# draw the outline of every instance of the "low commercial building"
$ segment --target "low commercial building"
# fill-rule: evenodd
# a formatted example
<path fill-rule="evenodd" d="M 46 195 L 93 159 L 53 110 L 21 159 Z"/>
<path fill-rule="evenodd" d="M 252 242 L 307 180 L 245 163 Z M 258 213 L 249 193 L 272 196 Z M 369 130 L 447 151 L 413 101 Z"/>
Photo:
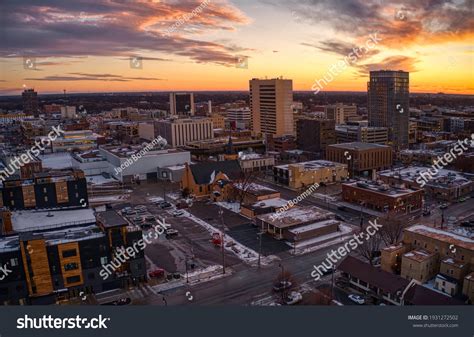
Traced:
<path fill-rule="evenodd" d="M 280 192 L 269 187 L 265 186 L 252 182 L 241 182 L 233 184 L 231 194 L 233 199 L 238 200 L 242 204 L 251 204 L 270 199 L 280 198 Z"/>
<path fill-rule="evenodd" d="M 454 201 L 464 196 L 470 195 L 474 190 L 474 182 L 468 178 L 465 174 L 451 170 L 441 169 L 435 171 L 432 167 L 415 166 L 411 166 L 400 169 L 383 171 L 378 173 L 378 178 L 391 186 L 404 186 L 411 189 L 420 189 L 423 182 L 423 190 L 426 195 L 439 200 Z M 430 172 L 436 173 L 434 176 Z"/>
<path fill-rule="evenodd" d="M 148 151 L 144 151 L 145 147 L 141 146 L 128 146 L 124 147 L 118 146 L 106 146 L 99 149 L 101 155 L 106 159 L 109 164 L 109 172 L 118 180 L 124 182 L 129 182 L 135 180 L 160 179 L 163 177 L 158 173 L 163 169 L 172 166 L 183 165 L 190 162 L 190 152 L 174 149 L 167 149 L 153 148 Z M 177 181 L 174 178 L 172 180 Z"/>
<path fill-rule="evenodd" d="M 104 173 L 110 174 L 110 166 L 108 162 L 105 157 L 101 155 L 99 150 L 95 150 L 87 151 L 79 153 L 73 153 L 71 158 L 73 168 L 82 170 L 86 176 L 96 175 L 100 175 Z"/>
<path fill-rule="evenodd" d="M 372 144 L 360 142 L 355 142 L 351 143 L 335 144 L 327 146 L 326 160 L 328 160 L 347 164 L 349 168 L 349 172 L 351 176 L 363 176 L 371 178 L 374 178 L 377 171 L 387 169 L 392 166 L 392 150 L 390 146 L 378 144 Z"/>
<path fill-rule="evenodd" d="M 279 240 L 285 240 L 291 242 L 296 242 L 323 236 L 328 234 L 337 233 L 339 230 L 340 221 L 334 220 L 334 214 L 330 212 L 314 206 L 296 206 L 281 213 L 277 218 L 270 214 L 259 215 L 255 219 L 256 225 L 264 232 Z"/>
<path fill-rule="evenodd" d="M 343 201 L 362 206 L 380 212 L 395 214 L 409 214 L 421 210 L 423 202 L 423 190 L 414 190 L 406 188 L 399 188 L 371 181 L 365 182 L 352 182 L 342 184 L 342 197 Z"/>
<path fill-rule="evenodd" d="M 273 169 L 275 163 L 275 159 L 273 156 L 260 154 L 256 153 L 244 153 L 240 152 L 238 160 L 241 167 L 244 172 L 261 171 L 265 171 Z"/>
<path fill-rule="evenodd" d="M 102 136 L 95 133 L 90 130 L 80 130 L 78 131 L 66 131 L 60 136 L 51 142 L 51 151 L 54 152 L 86 151 L 92 149 L 96 149 L 98 145 L 105 144 L 105 138 Z"/>
<path fill-rule="evenodd" d="M 292 164 L 280 165 L 274 167 L 273 169 L 274 181 L 288 186 L 297 189 L 316 184 L 340 182 L 348 177 L 347 165 L 323 160 L 314 160 L 316 161 L 311 161 Z"/>

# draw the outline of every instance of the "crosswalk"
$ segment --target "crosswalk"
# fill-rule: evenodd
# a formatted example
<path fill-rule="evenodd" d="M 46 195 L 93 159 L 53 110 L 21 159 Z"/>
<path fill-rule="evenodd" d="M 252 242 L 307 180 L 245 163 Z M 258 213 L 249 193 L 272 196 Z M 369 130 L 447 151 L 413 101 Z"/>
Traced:
<path fill-rule="evenodd" d="M 140 286 L 127 290 L 127 296 L 134 300 L 142 299 L 155 296 L 156 294 L 152 287 L 149 285 L 140 285 Z"/>
<path fill-rule="evenodd" d="M 156 295 L 156 293 L 150 285 L 139 285 L 139 286 L 125 290 L 123 289 L 117 289 L 97 295 L 96 299 L 99 304 L 104 304 L 118 300 L 124 298 L 129 298 L 134 301 L 145 299 L 152 297 Z"/>

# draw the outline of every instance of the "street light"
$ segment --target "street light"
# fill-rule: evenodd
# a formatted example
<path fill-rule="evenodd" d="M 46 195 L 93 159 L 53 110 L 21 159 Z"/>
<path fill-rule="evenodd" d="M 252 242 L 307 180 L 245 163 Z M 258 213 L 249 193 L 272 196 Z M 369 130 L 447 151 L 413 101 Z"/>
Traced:
<path fill-rule="evenodd" d="M 219 205 L 219 213 L 221 221 L 222 230 L 221 241 L 222 261 L 223 274 L 225 274 L 225 251 L 224 247 L 225 237 L 225 226 L 223 216 L 223 209 L 222 205 Z M 217 181 L 217 183 L 222 190 L 226 184 L 227 185 L 230 182 L 222 179 Z M 214 192 L 213 190 L 213 195 L 217 198 L 221 196 L 221 194 L 219 191 L 215 190 Z"/>

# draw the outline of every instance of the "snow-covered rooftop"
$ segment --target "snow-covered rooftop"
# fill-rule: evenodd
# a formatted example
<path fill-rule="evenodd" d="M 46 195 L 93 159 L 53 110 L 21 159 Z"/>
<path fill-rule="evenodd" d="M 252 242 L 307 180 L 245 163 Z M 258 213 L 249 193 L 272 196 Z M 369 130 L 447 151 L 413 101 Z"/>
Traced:
<path fill-rule="evenodd" d="M 60 169 L 72 168 L 72 157 L 70 153 L 68 152 L 60 152 L 56 153 L 40 155 L 39 158 L 42 162 L 42 164 L 43 168 Z"/>
<path fill-rule="evenodd" d="M 430 227 L 423 225 L 415 225 L 405 229 L 405 231 L 416 233 L 433 238 L 434 239 L 447 243 L 453 244 L 454 246 L 458 246 L 469 250 L 474 251 L 474 240 L 454 233 L 435 228 Z"/>
<path fill-rule="evenodd" d="M 39 210 L 24 210 L 12 212 L 12 221 L 13 229 L 17 232 L 23 232 L 35 230 L 50 229 L 82 224 L 95 224 L 96 220 L 93 210 L 86 208 L 80 208 L 82 209 L 68 210 L 57 210 L 51 211 Z"/>

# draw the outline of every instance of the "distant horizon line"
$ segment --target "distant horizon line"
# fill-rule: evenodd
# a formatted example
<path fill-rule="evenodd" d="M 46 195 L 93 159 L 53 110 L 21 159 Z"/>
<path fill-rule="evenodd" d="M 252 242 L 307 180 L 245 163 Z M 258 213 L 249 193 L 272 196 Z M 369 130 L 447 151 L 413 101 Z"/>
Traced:
<path fill-rule="evenodd" d="M 37 90 L 38 96 L 52 95 L 96 95 L 127 94 L 155 93 L 173 93 L 171 92 L 180 93 L 241 93 L 250 92 L 247 90 L 157 90 L 153 91 L 125 91 L 95 92 L 67 92 L 64 94 L 64 92 L 51 92 L 41 93 Z M 429 92 L 411 92 L 408 94 L 429 95 L 441 95 L 464 96 L 474 96 L 474 94 L 463 93 L 459 93 Z M 318 95 L 326 93 L 345 93 L 366 94 L 368 91 L 352 91 L 321 91 Z M 22 91 L 18 94 L 0 94 L 0 97 L 21 97 Z M 310 90 L 293 90 L 294 93 L 314 93 L 314 91 Z M 23 88 L 26 89 L 36 89 L 34 88 Z"/>

